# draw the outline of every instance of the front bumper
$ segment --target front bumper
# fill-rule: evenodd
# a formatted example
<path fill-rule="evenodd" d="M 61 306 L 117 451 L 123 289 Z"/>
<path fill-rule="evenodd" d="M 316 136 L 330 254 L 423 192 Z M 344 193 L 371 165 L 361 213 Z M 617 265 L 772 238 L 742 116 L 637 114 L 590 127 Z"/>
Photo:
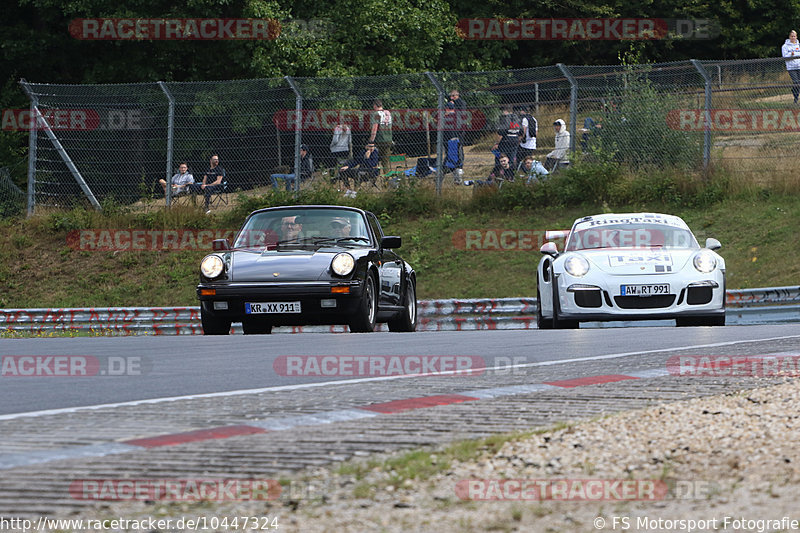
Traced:
<path fill-rule="evenodd" d="M 699 276 L 692 279 L 676 275 L 620 276 L 577 278 L 565 273 L 556 276 L 559 311 L 559 318 L 592 321 L 670 319 L 695 316 L 720 316 L 725 314 L 725 276 L 723 271 L 716 271 L 703 278 Z M 621 296 L 620 285 L 670 284 L 670 293 L 648 296 Z"/>
<path fill-rule="evenodd" d="M 197 293 L 203 314 L 240 323 L 244 318 L 268 322 L 275 325 L 322 325 L 347 323 L 348 317 L 356 311 L 360 302 L 363 288 L 360 281 L 335 281 L 329 282 L 238 283 L 232 282 L 210 282 L 200 283 L 197 287 Z M 301 313 L 289 313 L 247 314 L 245 308 L 245 303 L 300 301 Z M 349 293 L 336 293 L 331 290 L 335 288 L 339 290 L 347 289 Z M 222 301 L 228 309 L 221 309 Z M 212 289 L 215 294 L 208 294 Z"/>

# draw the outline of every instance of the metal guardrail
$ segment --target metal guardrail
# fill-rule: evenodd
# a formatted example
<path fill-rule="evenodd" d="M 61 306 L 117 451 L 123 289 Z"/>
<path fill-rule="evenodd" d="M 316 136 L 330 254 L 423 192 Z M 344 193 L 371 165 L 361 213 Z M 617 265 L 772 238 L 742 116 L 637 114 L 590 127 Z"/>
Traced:
<path fill-rule="evenodd" d="M 73 332 L 77 334 L 110 335 L 169 335 L 202 334 L 199 307 L 143 308 L 118 307 L 114 308 L 26 309 L 0 309 L 0 331 L 22 332 L 45 336 L 56 333 Z M 536 318 L 538 303 L 535 298 L 498 298 L 494 299 L 463 299 L 429 300 L 419 302 L 419 331 L 533 329 L 537 327 Z M 727 292 L 727 323 L 731 325 L 765 324 L 800 321 L 800 286 L 732 290 Z M 347 332 L 347 326 L 298 326 L 274 328 L 276 333 L 322 332 Z M 614 325 L 647 325 L 646 322 L 621 322 Z M 234 325 L 233 333 L 241 333 L 241 325 Z M 382 324 L 380 330 L 386 331 L 386 326 Z"/>

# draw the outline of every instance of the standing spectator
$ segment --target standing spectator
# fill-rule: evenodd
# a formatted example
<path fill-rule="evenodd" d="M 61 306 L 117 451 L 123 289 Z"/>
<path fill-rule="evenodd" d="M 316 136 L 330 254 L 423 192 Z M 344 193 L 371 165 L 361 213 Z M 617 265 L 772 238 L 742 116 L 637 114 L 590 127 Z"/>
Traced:
<path fill-rule="evenodd" d="M 330 145 L 330 149 L 335 166 L 341 166 L 351 155 L 352 140 L 351 129 L 350 125 L 339 122 L 333 129 L 333 136 Z"/>
<path fill-rule="evenodd" d="M 302 181 L 311 178 L 314 171 L 313 160 L 306 144 L 302 144 L 300 148 L 300 153 L 301 157 L 300 162 L 300 180 Z M 289 191 L 293 189 L 294 184 L 296 177 L 296 172 L 289 174 L 272 174 L 271 177 L 272 186 L 276 189 L 278 188 L 278 179 L 284 179 L 286 190 Z"/>
<path fill-rule="evenodd" d="M 564 120 L 558 119 L 553 124 L 555 132 L 555 146 L 554 150 L 547 154 L 545 166 L 550 172 L 554 172 L 558 166 L 565 165 L 569 163 L 568 151 L 570 147 L 570 134 L 567 130 Z"/>
<path fill-rule="evenodd" d="M 522 126 L 520 118 L 514 113 L 510 105 L 504 107 L 502 114 L 499 120 L 497 129 L 498 141 L 494 146 L 493 151 L 498 151 L 508 157 L 512 166 L 515 166 L 520 140 L 520 135 L 522 131 Z"/>
<path fill-rule="evenodd" d="M 179 172 L 174 175 L 171 179 L 172 193 L 173 197 L 188 193 L 192 184 L 194 184 L 194 178 L 192 174 L 188 172 L 188 165 L 186 162 L 182 162 L 179 166 Z M 159 182 L 164 190 L 165 196 L 167 184 L 164 179 L 160 179 Z"/>
<path fill-rule="evenodd" d="M 376 99 L 373 103 L 373 112 L 371 118 L 371 126 L 370 137 L 368 142 L 376 144 L 382 165 L 385 171 L 389 171 L 392 142 L 392 119 L 391 112 L 383 109 L 382 100 Z"/>
<path fill-rule="evenodd" d="M 456 112 L 454 102 L 447 102 L 445 105 L 445 111 L 443 119 L 443 138 L 445 143 L 451 139 L 456 138 L 460 140 L 463 133 L 459 129 L 456 120 Z"/>
<path fill-rule="evenodd" d="M 523 160 L 529 156 L 533 156 L 536 147 L 538 130 L 538 121 L 530 114 L 525 112 L 523 107 L 522 119 L 521 124 L 522 124 L 521 143 L 518 152 L 518 159 Z"/>
<path fill-rule="evenodd" d="M 789 38 L 787 39 L 782 47 L 782 55 L 786 60 L 786 67 L 792 81 L 792 92 L 795 104 L 798 104 L 798 96 L 800 96 L 800 44 L 798 41 L 796 30 L 792 30 L 789 34 Z"/>
<path fill-rule="evenodd" d="M 226 173 L 224 168 L 219 165 L 219 155 L 212 155 L 210 162 L 210 168 L 204 173 L 202 184 L 196 183 L 190 186 L 190 191 L 197 194 L 204 193 L 205 201 L 206 214 L 210 213 L 210 199 L 211 195 L 220 191 L 226 186 L 222 183 L 226 178 Z"/>

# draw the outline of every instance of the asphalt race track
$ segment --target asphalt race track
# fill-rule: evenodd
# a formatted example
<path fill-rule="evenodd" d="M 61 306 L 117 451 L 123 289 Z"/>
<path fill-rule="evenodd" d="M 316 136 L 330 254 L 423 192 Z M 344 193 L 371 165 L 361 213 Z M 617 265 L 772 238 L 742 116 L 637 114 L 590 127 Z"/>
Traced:
<path fill-rule="evenodd" d="M 177 477 L 257 475 L 277 476 L 370 453 L 394 451 L 538 427 L 677 400 L 763 386 L 780 379 L 723 375 L 699 377 L 675 374 L 668 363 L 678 356 L 724 355 L 739 356 L 800 355 L 800 333 L 795 325 L 787 325 L 684 328 L 660 327 L 533 331 L 527 330 L 414 333 L 328 334 L 210 337 L 189 336 L 11 339 L 0 342 L 3 367 L 0 383 L 0 514 L 66 513 L 97 503 L 68 497 L 71 479 L 101 477 Z M 330 366 L 323 377 L 315 366 L 295 366 L 291 376 L 289 361 L 323 361 L 331 362 L 358 356 L 371 361 L 468 361 L 472 372 L 447 370 L 439 375 L 405 376 L 385 368 L 359 375 L 349 366 Z"/>

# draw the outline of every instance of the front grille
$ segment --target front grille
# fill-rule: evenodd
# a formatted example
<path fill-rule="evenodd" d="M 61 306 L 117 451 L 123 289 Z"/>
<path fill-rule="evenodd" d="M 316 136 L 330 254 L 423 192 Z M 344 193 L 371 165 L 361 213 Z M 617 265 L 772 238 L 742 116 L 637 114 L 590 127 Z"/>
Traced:
<path fill-rule="evenodd" d="M 614 299 L 617 306 L 623 309 L 648 309 L 663 308 L 671 306 L 675 300 L 676 296 L 673 294 L 671 295 L 637 296 L 615 296 Z"/>

